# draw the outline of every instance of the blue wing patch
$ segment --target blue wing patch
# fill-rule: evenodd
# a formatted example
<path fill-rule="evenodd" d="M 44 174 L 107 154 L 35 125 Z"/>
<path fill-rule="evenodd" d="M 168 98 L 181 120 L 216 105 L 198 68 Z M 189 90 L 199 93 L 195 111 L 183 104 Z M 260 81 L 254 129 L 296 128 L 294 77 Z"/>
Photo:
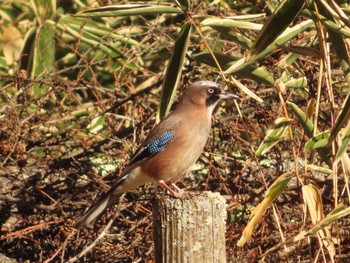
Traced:
<path fill-rule="evenodd" d="M 156 154 L 164 150 L 169 143 L 175 138 L 175 136 L 174 132 L 168 131 L 166 131 L 159 137 L 143 147 L 138 150 L 132 158 L 129 164 L 130 165 L 134 164 L 140 161 L 150 158 Z"/>
<path fill-rule="evenodd" d="M 151 154 L 155 154 L 160 152 L 160 151 L 164 150 L 168 143 L 170 143 L 174 138 L 175 137 L 173 132 L 167 131 L 166 131 L 158 138 L 147 145 L 145 147 Z"/>

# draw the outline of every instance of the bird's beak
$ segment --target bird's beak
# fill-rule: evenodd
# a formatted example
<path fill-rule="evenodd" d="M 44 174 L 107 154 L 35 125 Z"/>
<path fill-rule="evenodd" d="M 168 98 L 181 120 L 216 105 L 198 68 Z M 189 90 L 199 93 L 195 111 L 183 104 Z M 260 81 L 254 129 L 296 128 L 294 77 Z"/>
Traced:
<path fill-rule="evenodd" d="M 228 92 L 224 91 L 221 92 L 219 96 L 220 96 L 220 99 L 224 100 L 235 99 L 240 100 L 240 97 L 233 93 Z"/>

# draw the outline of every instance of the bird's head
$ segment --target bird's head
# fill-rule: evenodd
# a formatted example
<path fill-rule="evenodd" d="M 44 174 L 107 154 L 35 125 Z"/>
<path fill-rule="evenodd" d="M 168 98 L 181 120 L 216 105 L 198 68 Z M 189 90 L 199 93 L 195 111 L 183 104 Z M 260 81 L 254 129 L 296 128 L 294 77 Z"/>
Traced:
<path fill-rule="evenodd" d="M 184 95 L 189 101 L 197 105 L 201 105 L 205 106 L 209 108 L 214 108 L 219 101 L 222 100 L 235 99 L 239 99 L 239 97 L 232 93 L 222 90 L 220 86 L 216 83 L 211 81 L 199 81 L 192 84 L 185 90 Z"/>

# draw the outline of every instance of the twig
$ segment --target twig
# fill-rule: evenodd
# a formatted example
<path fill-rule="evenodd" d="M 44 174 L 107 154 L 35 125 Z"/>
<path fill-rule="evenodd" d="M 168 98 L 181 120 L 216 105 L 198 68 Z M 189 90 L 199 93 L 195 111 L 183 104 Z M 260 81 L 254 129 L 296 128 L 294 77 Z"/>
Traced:
<path fill-rule="evenodd" d="M 52 256 L 44 261 L 42 262 L 44 263 L 48 263 L 52 261 L 58 254 L 60 251 L 64 249 L 67 244 L 69 239 L 78 232 L 77 231 L 75 228 L 67 237 L 61 247 L 56 251 L 55 252 Z"/>
<path fill-rule="evenodd" d="M 57 224 L 58 224 L 64 221 L 63 219 L 59 219 L 61 220 L 57 220 L 46 222 L 44 222 L 40 224 L 28 227 L 24 229 L 18 230 L 20 231 L 13 232 L 9 234 L 2 237 L 0 237 L 0 241 L 3 240 L 4 240 L 10 237 L 19 237 L 23 235 L 25 235 L 36 230 L 42 229 L 47 227 L 48 225 Z"/>
<path fill-rule="evenodd" d="M 32 201 L 28 201 L 21 199 L 8 196 L 4 195 L 0 195 L 0 200 L 13 203 L 30 206 L 36 208 L 43 210 L 46 210 L 51 211 L 55 209 L 57 208 L 53 205 L 50 205 L 36 204 Z"/>
<path fill-rule="evenodd" d="M 119 214 L 119 209 L 117 209 L 117 210 L 114 214 L 112 219 L 111 219 L 103 230 L 95 240 L 81 252 L 77 255 L 70 259 L 69 260 L 68 262 L 70 263 L 72 262 L 76 262 L 94 248 L 97 244 L 107 233 L 107 232 L 112 225 L 114 221 Z"/>

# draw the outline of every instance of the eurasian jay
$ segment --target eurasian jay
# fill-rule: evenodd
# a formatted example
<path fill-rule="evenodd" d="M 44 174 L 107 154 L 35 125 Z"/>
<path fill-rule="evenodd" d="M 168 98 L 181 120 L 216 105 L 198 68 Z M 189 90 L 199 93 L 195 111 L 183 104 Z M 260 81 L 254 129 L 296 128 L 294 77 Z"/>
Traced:
<path fill-rule="evenodd" d="M 224 92 L 219 85 L 211 81 L 199 81 L 189 86 L 185 91 L 176 109 L 160 122 L 149 134 L 132 157 L 128 165 L 123 171 L 116 182 L 107 193 L 102 196 L 96 203 L 91 206 L 81 218 L 77 221 L 76 226 L 79 227 L 87 225 L 100 215 L 117 200 L 125 192 L 150 182 L 157 183 L 167 190 L 171 195 L 179 197 L 181 191 L 174 183 L 188 172 L 193 164 L 196 162 L 204 148 L 210 132 L 212 112 L 219 101 L 238 98 L 235 94 Z"/>

